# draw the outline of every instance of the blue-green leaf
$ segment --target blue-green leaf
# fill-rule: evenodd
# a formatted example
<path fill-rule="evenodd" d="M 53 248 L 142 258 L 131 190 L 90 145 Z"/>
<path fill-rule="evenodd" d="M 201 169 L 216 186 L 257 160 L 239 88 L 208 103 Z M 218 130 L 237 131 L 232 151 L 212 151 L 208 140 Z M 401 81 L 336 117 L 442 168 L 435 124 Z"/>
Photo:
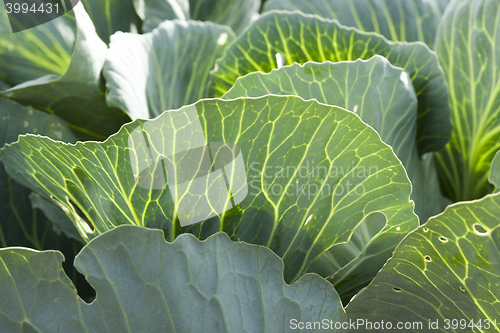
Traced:
<path fill-rule="evenodd" d="M 222 55 L 226 47 L 234 38 L 234 33 L 227 27 L 211 23 L 189 21 L 174 20 L 163 23 L 150 33 L 139 35 L 127 33 L 117 33 L 111 37 L 111 42 L 103 72 L 109 92 L 107 96 L 108 105 L 122 109 L 133 119 L 140 118 L 154 118 L 167 110 L 176 108 L 193 103 L 202 98 L 208 97 L 208 87 L 210 83 L 210 71 L 213 67 L 216 59 Z"/>
<path fill-rule="evenodd" d="M 301 322 L 345 321 L 345 314 L 337 294 L 329 283 L 317 275 L 307 274 L 290 286 L 283 282 L 283 262 L 267 248 L 238 242 L 233 244 L 225 233 L 219 233 L 201 242 L 191 235 L 182 235 L 172 243 L 165 242 L 162 232 L 133 226 L 121 226 L 96 238 L 82 249 L 75 261 L 75 267 L 84 274 L 96 291 L 96 299 L 90 304 L 85 303 L 76 295 L 74 287 L 61 269 L 62 255 L 55 251 L 40 252 L 21 248 L 0 249 L 0 324 L 4 332 L 140 332 L 144 333 L 163 332 L 294 332 L 291 328 L 291 318 Z M 321 332 L 340 332 L 329 327 Z"/>

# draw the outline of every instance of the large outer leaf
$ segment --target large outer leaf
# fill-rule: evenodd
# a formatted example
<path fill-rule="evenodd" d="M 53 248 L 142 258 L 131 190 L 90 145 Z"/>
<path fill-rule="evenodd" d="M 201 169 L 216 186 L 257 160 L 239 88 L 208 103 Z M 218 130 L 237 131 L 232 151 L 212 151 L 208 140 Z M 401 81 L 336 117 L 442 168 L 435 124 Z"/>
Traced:
<path fill-rule="evenodd" d="M 97 296 L 93 303 L 87 304 L 76 296 L 74 288 L 60 268 L 63 257 L 59 252 L 38 252 L 26 249 L 0 249 L 0 326 L 8 332 L 129 332 L 204 332 L 208 333 L 231 332 L 296 332 L 289 327 L 291 318 L 304 322 L 337 321 L 345 320 L 343 308 L 333 287 L 319 276 L 308 274 L 292 285 L 286 285 L 283 280 L 283 263 L 277 256 L 266 248 L 242 243 L 232 243 L 224 232 L 217 234 L 201 242 L 191 235 L 182 235 L 174 243 L 165 243 L 162 232 L 131 226 L 122 226 L 95 239 L 82 250 L 75 260 L 75 267 L 83 273 L 96 290 Z M 325 329 L 320 332 L 339 332 L 332 329 Z"/>
<path fill-rule="evenodd" d="M 189 231 L 203 239 L 218 231 L 226 231 L 234 239 L 268 246 L 285 260 L 285 281 L 295 281 L 320 254 L 332 246 L 349 240 L 355 228 L 368 216 L 377 213 L 383 214 L 387 221 L 383 228 L 362 251 L 359 257 L 348 264 L 349 269 L 359 267 L 358 285 L 367 284 L 406 233 L 418 226 L 418 219 L 413 212 L 413 202 L 409 201 L 411 187 L 403 167 L 390 148 L 381 141 L 378 134 L 351 112 L 342 109 L 295 97 L 267 96 L 226 101 L 218 100 L 204 100 L 176 111 L 169 111 L 154 121 L 138 120 L 125 126 L 116 134 L 103 143 L 89 142 L 70 145 L 32 136 L 22 136 L 18 142 L 3 149 L 1 156 L 10 175 L 46 198 L 52 196 L 66 208 L 69 216 L 87 240 L 120 224 L 132 224 L 164 229 L 168 239 L 174 239 L 179 233 Z M 155 190 L 151 183 L 137 186 L 135 177 L 139 174 L 132 169 L 153 149 L 160 152 L 168 148 L 178 151 L 172 144 L 199 146 L 193 138 L 192 126 L 180 125 L 172 126 L 170 117 L 184 117 L 190 115 L 190 123 L 195 124 L 198 116 L 207 142 L 229 142 L 239 145 L 244 160 L 249 193 L 239 205 L 200 224 L 180 229 L 170 190 L 166 184 Z M 146 144 L 134 143 L 129 149 L 129 141 L 143 127 L 158 127 L 148 132 Z M 94 228 L 93 232 L 86 231 L 69 198 L 81 209 Z M 366 256 L 370 261 L 370 265 L 363 265 Z"/>
<path fill-rule="evenodd" d="M 22 104 L 30 105 L 36 108 L 56 115 L 66 121 L 79 139 L 104 139 L 111 134 L 117 131 L 122 124 L 131 119 L 119 109 L 111 108 L 106 105 L 100 74 L 105 60 L 107 48 L 97 35 L 95 29 L 82 4 L 78 4 L 71 12 L 75 14 L 77 32 L 74 50 L 69 64 L 66 70 L 61 76 L 53 75 L 47 75 L 34 80 L 23 83 L 0 93 L 1 96 L 10 98 Z M 72 14 L 67 14 L 55 20 L 70 20 Z M 32 40 L 32 45 L 41 43 Z M 65 29 L 71 29 L 71 25 L 67 25 Z M 50 44 L 43 47 L 51 48 Z"/>
<path fill-rule="evenodd" d="M 141 29 L 142 21 L 136 12 L 134 5 L 134 1 L 130 0 L 78 0 L 83 3 L 96 28 L 97 33 L 102 40 L 108 44 L 109 44 L 109 37 L 117 31 L 129 32 L 130 31 L 140 31 Z"/>
<path fill-rule="evenodd" d="M 73 52 L 76 35 L 74 19 L 71 15 L 66 15 L 42 25 L 30 29 L 15 33 L 11 32 L 9 20 L 6 10 L 4 10 L 4 0 L 0 0 L 0 44 L 0 78 L 4 80 L 11 85 L 19 84 L 26 81 L 35 79 L 41 76 L 51 74 L 59 75 L 63 74 L 70 61 L 71 53 Z"/>
<path fill-rule="evenodd" d="M 495 0 L 456 0 L 449 4 L 438 33 L 436 48 L 450 88 L 453 128 L 453 138 L 442 153 L 438 157 L 443 193 L 456 201 L 480 198 L 490 191 L 487 177 L 491 162 L 500 147 L 500 51 L 500 2 Z"/>
<path fill-rule="evenodd" d="M 393 332 L 398 322 L 422 322 L 422 329 L 407 330 L 404 332 L 430 332 L 428 321 L 438 322 L 439 332 L 450 332 L 453 319 L 468 325 L 472 319 L 475 325 L 480 323 L 484 328 L 475 330 L 467 326 L 453 332 L 495 332 L 500 331 L 498 300 L 500 296 L 500 233 L 500 194 L 486 196 L 481 200 L 456 204 L 448 207 L 443 214 L 432 218 L 427 223 L 408 235 L 400 244 L 394 254 L 370 285 L 349 304 L 346 311 L 351 321 L 361 319 L 373 322 L 377 321 L 392 322 L 393 330 L 376 330 L 380 332 Z M 485 320 L 496 321 L 496 329 L 490 324 L 487 330 Z M 449 320 L 447 329 L 445 320 Z"/>
<path fill-rule="evenodd" d="M 234 34 L 229 28 L 211 23 L 175 20 L 164 22 L 151 33 L 141 35 L 118 33 L 112 36 L 111 43 L 103 73 L 106 79 L 109 92 L 107 96 L 108 105 L 119 108 L 129 114 L 132 119 L 141 118 L 154 118 L 166 110 L 177 108 L 195 102 L 200 99 L 209 96 L 207 92 L 210 76 L 209 72 L 213 67 L 216 59 L 222 55 L 225 48 L 234 38 Z"/>
<path fill-rule="evenodd" d="M 289 10 L 289 11 L 298 10 L 305 13 L 318 15 L 325 18 L 338 20 L 341 24 L 365 31 L 377 32 L 394 41 L 421 41 L 427 43 L 432 49 L 441 14 L 441 10 L 436 0 L 361 0 L 270 0 L 264 5 L 265 11 L 276 9 Z"/>
<path fill-rule="evenodd" d="M 392 64 L 405 69 L 411 76 L 418 98 L 418 115 L 417 140 L 420 154 L 440 150 L 449 141 L 451 134 L 451 127 L 449 111 L 448 92 L 443 73 L 436 56 L 427 46 L 421 43 L 406 43 L 390 42 L 378 34 L 361 32 L 353 28 L 347 28 L 334 21 L 295 12 L 291 13 L 275 11 L 271 11 L 262 16 L 251 25 L 247 31 L 228 47 L 224 57 L 219 60 L 213 73 L 215 96 L 222 96 L 234 83 L 237 77 L 256 71 L 268 72 L 277 67 L 276 53 L 284 55 L 284 64 L 303 63 L 309 61 L 323 62 L 329 60 L 334 62 L 346 60 L 368 59 L 377 54 L 387 57 Z"/>
<path fill-rule="evenodd" d="M 435 167 L 431 156 L 426 156 L 424 160 L 420 160 L 415 139 L 417 123 L 417 98 L 408 74 L 401 69 L 391 65 L 388 60 L 380 56 L 375 56 L 368 61 L 358 60 L 353 62 L 325 63 L 308 62 L 304 65 L 295 64 L 283 67 L 268 74 L 259 72 L 251 73 L 237 79 L 235 84 L 222 98 L 231 99 L 239 97 L 256 97 L 268 94 L 285 95 L 296 95 L 308 100 L 313 98 L 322 103 L 342 107 L 356 112 L 362 120 L 371 126 L 380 134 L 382 141 L 393 147 L 395 153 L 402 162 L 412 183 L 412 198 L 415 202 L 415 210 L 424 224 L 429 217 L 443 211 L 447 203 L 441 195 Z"/>

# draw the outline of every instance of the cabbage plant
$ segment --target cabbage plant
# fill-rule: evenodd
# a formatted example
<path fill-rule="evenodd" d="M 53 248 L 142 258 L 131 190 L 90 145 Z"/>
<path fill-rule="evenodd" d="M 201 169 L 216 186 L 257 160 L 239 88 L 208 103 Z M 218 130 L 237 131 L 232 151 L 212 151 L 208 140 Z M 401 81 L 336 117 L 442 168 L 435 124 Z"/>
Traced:
<path fill-rule="evenodd" d="M 0 162 L 0 332 L 395 332 L 500 332 L 500 192 L 500 3 L 496 0 L 240 0 L 84 0 L 65 5 L 62 15 L 30 28 L 15 32 L 15 1 L 0 0 Z"/>

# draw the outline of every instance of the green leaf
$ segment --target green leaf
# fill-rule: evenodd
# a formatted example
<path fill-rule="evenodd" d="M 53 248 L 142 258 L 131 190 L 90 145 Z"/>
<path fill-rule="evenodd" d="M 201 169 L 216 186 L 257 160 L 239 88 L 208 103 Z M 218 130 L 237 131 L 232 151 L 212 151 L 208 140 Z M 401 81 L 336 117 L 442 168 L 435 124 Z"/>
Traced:
<path fill-rule="evenodd" d="M 436 0 L 414 0 L 410 1 L 402 0 L 383 0 L 379 1 L 367 0 L 271 0 L 266 2 L 264 11 L 274 10 L 274 9 L 291 11 L 296 10 L 309 14 L 316 14 L 324 18 L 337 20 L 340 24 L 357 28 L 363 31 L 374 32 L 384 35 L 387 39 L 395 41 L 421 41 L 433 48 L 437 28 L 441 17 L 441 10 Z"/>
<path fill-rule="evenodd" d="M 55 228 L 49 219 L 38 208 L 32 199 L 32 191 L 18 183 L 8 176 L 2 163 L 0 161 L 0 247 L 24 246 L 40 250 L 52 249 L 62 251 L 67 259 L 63 266 L 75 285 L 79 287 L 80 295 L 87 298 L 92 296 L 92 291 L 86 285 L 84 278 L 75 271 L 72 264 L 74 257 L 82 247 L 82 239 L 69 219 L 65 215 L 58 221 L 63 228 Z M 56 117 L 34 109 L 30 107 L 25 107 L 4 98 L 0 98 L 0 147 L 17 140 L 19 134 L 30 132 L 44 135 L 69 142 L 75 142 L 74 135 L 63 121 Z M 64 229 L 65 233 L 73 235 L 74 240 L 60 234 L 59 229 Z M 55 209 L 49 202 L 45 205 L 49 209 Z M 5 325 L 0 324 L 3 330 Z"/>
<path fill-rule="evenodd" d="M 39 210 L 33 210 L 29 197 L 31 190 L 21 185 L 8 176 L 2 163 L 0 161 L 0 213 L 0 247 L 15 246 L 23 246 L 44 249 L 56 240 L 57 235 L 52 230 L 52 225 Z M 33 133 L 45 135 L 58 140 L 64 140 L 68 142 L 74 142 L 75 138 L 65 123 L 56 117 L 34 109 L 30 107 L 25 107 L 4 98 L 0 98 L 0 147 L 17 140 L 20 134 Z M 69 227 L 75 228 L 68 219 Z"/>
<path fill-rule="evenodd" d="M 490 172 L 489 177 L 489 182 L 495 186 L 497 191 L 500 189 L 500 150 L 496 155 L 492 163 Z"/>
<path fill-rule="evenodd" d="M 134 1 L 130 0 L 108 0 L 104 1 L 100 0 L 80 0 L 84 5 L 86 10 L 94 24 L 98 35 L 105 43 L 109 44 L 111 35 L 118 31 L 129 32 L 140 32 L 141 30 L 142 21 L 136 12 L 134 5 Z"/>
<path fill-rule="evenodd" d="M 96 291 L 97 296 L 94 302 L 87 304 L 76 296 L 74 287 L 60 269 L 63 256 L 55 251 L 38 252 L 27 249 L 0 249 L 0 282 L 3 292 L 0 302 L 0 325 L 9 332 L 27 331 L 48 332 L 233 332 L 293 332 L 290 328 L 291 318 L 302 322 L 345 321 L 345 314 L 337 294 L 328 282 L 316 275 L 308 274 L 292 285 L 286 285 L 283 280 L 283 262 L 267 248 L 241 243 L 232 243 L 226 234 L 219 233 L 201 242 L 191 235 L 182 235 L 172 243 L 165 242 L 161 231 L 129 226 L 122 226 L 95 239 L 82 249 L 75 261 L 75 267 L 84 274 Z M 321 331 L 338 332 L 332 328 Z"/>
<path fill-rule="evenodd" d="M 338 106 L 351 110 L 355 110 L 362 120 L 374 128 L 380 135 L 382 141 L 393 147 L 395 153 L 401 161 L 412 183 L 412 198 L 415 202 L 415 210 L 422 224 L 430 217 L 443 211 L 448 203 L 441 195 L 436 170 L 432 156 L 426 155 L 424 159 L 419 158 L 415 139 L 417 112 L 417 98 L 408 74 L 401 69 L 393 66 L 383 57 L 375 56 L 368 61 L 358 60 L 353 62 L 325 63 L 308 62 L 303 65 L 296 64 L 283 67 L 268 74 L 257 72 L 238 78 L 235 84 L 222 98 L 229 99 L 245 96 L 256 97 L 268 94 L 287 95 L 296 95 L 308 100 L 313 98 L 321 103 Z M 309 271 L 317 273 L 324 277 L 330 277 L 342 299 L 348 301 L 360 288 L 359 282 L 355 277 L 359 272 L 353 269 L 349 271 L 341 269 L 349 262 L 356 259 L 363 270 L 371 264 L 365 258 L 359 257 L 360 253 L 385 224 L 385 218 L 380 215 L 372 215 L 370 221 L 365 221 L 355 230 L 349 243 L 336 245 L 324 253 L 309 267 Z M 352 267 L 358 266 L 353 263 Z"/>
<path fill-rule="evenodd" d="M 443 214 L 432 218 L 427 223 L 411 233 L 402 241 L 391 258 L 367 288 L 353 299 L 346 309 L 350 321 L 361 319 L 366 321 L 392 323 L 393 330 L 377 330 L 381 332 L 393 332 L 398 322 L 409 323 L 419 322 L 423 325 L 418 329 L 407 330 L 413 332 L 428 332 L 429 320 L 434 323 L 438 320 L 439 332 L 450 332 L 453 319 L 458 320 L 458 332 L 497 332 L 500 313 L 497 303 L 500 293 L 500 250 L 500 194 L 495 194 L 476 201 L 459 203 L 448 207 Z M 482 325 L 482 329 L 469 327 L 471 320 L 477 325 Z M 486 320 L 491 322 L 486 328 Z"/>
<path fill-rule="evenodd" d="M 11 86 L 6 83 L 5 81 L 1 80 L 0 81 L 0 91 L 2 90 L 6 90 L 10 88 Z"/>
<path fill-rule="evenodd" d="M 268 75 L 257 71 L 237 79 L 234 86 L 222 97 L 226 99 L 233 99 L 239 97 L 256 97 L 268 94 L 285 95 L 296 95 L 308 100 L 313 98 L 322 103 L 341 107 L 356 112 L 363 121 L 373 127 L 380 135 L 382 141 L 393 147 L 395 153 L 402 162 L 412 183 L 412 198 L 415 202 L 415 210 L 424 224 L 429 217 L 442 212 L 448 203 L 441 195 L 437 175 L 432 156 L 426 156 L 421 160 L 418 154 L 415 138 L 417 125 L 417 98 L 408 74 L 401 69 L 391 65 L 388 60 L 380 56 L 375 56 L 369 60 L 358 60 L 353 62 L 325 63 L 308 62 L 303 65 L 295 64 L 271 71 Z"/>
<path fill-rule="evenodd" d="M 30 29 L 15 33 L 11 33 L 10 23 L 4 5 L 4 1 L 0 0 L 0 43 L 0 78 L 4 80 L 11 85 L 16 85 L 29 80 L 33 80 L 41 76 L 50 74 L 57 75 L 62 75 L 70 62 L 71 55 L 73 51 L 76 35 L 74 16 L 66 15 L 60 17 L 45 24 Z"/>
<path fill-rule="evenodd" d="M 226 231 L 233 239 L 268 246 L 285 261 L 285 280 L 291 282 L 297 280 L 320 254 L 336 244 L 348 242 L 355 228 L 371 214 L 384 214 L 383 228 L 361 252 L 359 262 L 367 253 L 371 264 L 359 266 L 362 271 L 358 284 L 367 284 L 406 234 L 418 226 L 418 217 L 413 213 L 414 206 L 410 199 L 411 186 L 404 169 L 390 147 L 382 142 L 377 132 L 363 122 L 353 112 L 296 97 L 267 96 L 260 98 L 246 98 L 226 101 L 217 99 L 203 100 L 175 111 L 166 112 L 153 121 L 136 120 L 102 143 L 88 142 L 70 145 L 28 135 L 1 150 L 1 158 L 11 176 L 46 198 L 53 198 L 63 205 L 84 239 L 88 240 L 120 224 L 131 224 L 163 229 L 168 239 L 172 240 L 182 232 L 190 232 L 203 239 L 218 231 Z M 233 196 L 228 199 L 228 194 L 212 195 L 223 176 L 214 173 L 206 189 L 193 189 L 193 193 L 208 194 L 196 201 L 182 201 L 186 195 L 176 184 L 188 184 L 180 177 L 200 163 L 189 160 L 189 153 L 209 143 L 234 143 L 239 147 L 245 172 L 247 187 L 237 187 L 243 165 L 227 176 Z M 172 154 L 179 159 L 179 172 L 167 180 L 161 168 L 172 161 L 162 158 Z M 192 226 L 180 227 L 179 221 L 188 215 L 206 216 L 207 220 Z M 82 220 L 89 221 L 92 232 Z M 358 266 L 356 259 L 348 265 Z M 215 162 L 220 159 L 211 152 Z M 74 206 L 81 210 L 81 217 Z"/>
<path fill-rule="evenodd" d="M 446 80 L 450 89 L 450 100 L 452 108 L 453 135 L 452 139 L 444 151 L 438 154 L 438 163 L 443 193 L 454 201 L 478 199 L 491 191 L 488 181 L 488 173 L 493 159 L 500 146 L 500 58 L 499 54 L 500 42 L 496 36 L 500 36 L 500 2 L 493 0 L 458 0 L 450 3 L 438 32 L 436 47 L 440 60 L 446 75 Z"/>
<path fill-rule="evenodd" d="M 258 14 L 261 2 L 260 0 L 136 0 L 137 13 L 144 19 L 143 30 L 147 32 L 151 31 L 164 21 L 177 19 L 182 20 L 194 20 L 211 22 L 231 27 L 234 32 L 238 34 L 242 32 Z"/>
<path fill-rule="evenodd" d="M 167 110 L 176 108 L 193 103 L 200 99 L 208 96 L 208 90 L 210 75 L 210 71 L 214 66 L 215 60 L 222 55 L 225 48 L 234 38 L 234 34 L 229 28 L 211 23 L 175 20 L 164 22 L 151 33 L 141 35 L 118 33 L 112 36 L 111 43 L 103 73 L 106 79 L 109 92 L 107 96 L 108 105 L 119 108 L 129 114 L 132 119 L 141 118 L 154 118 Z"/>
<path fill-rule="evenodd" d="M 216 23 L 230 26 L 236 34 L 240 34 L 258 15 L 261 3 L 261 0 L 189 0 L 191 17 L 193 20 L 211 21 Z"/>
<path fill-rule="evenodd" d="M 58 205 L 57 201 L 50 200 L 43 198 L 39 195 L 35 193 L 31 193 L 29 197 L 31 204 L 34 209 L 40 209 L 46 217 L 46 218 L 52 222 L 52 227 L 57 233 L 64 232 L 65 235 L 76 240 L 83 243 L 82 238 L 72 222 L 64 212 L 64 206 Z"/>
<path fill-rule="evenodd" d="M 137 13 L 144 21 L 142 26 L 143 32 L 149 32 L 156 28 L 160 24 L 166 20 L 172 20 L 177 19 L 186 21 L 190 19 L 189 6 L 189 0 L 135 0 L 134 3 Z"/>
<path fill-rule="evenodd" d="M 334 62 L 346 60 L 368 59 L 377 54 L 384 56 L 394 65 L 405 69 L 410 75 L 418 97 L 418 116 L 417 139 L 420 154 L 441 149 L 450 140 L 451 130 L 447 85 L 436 55 L 423 43 L 408 43 L 390 42 L 378 34 L 361 32 L 353 28 L 347 28 L 334 21 L 296 12 L 292 13 L 287 12 L 271 11 L 260 17 L 234 42 L 228 47 L 223 58 L 219 59 L 213 72 L 214 77 L 213 84 L 215 97 L 222 96 L 235 82 L 237 77 L 256 71 L 269 72 L 274 68 L 278 68 L 277 58 L 283 58 L 283 65 L 289 65 L 295 62 L 302 63 L 309 61 L 323 62 L 328 60 Z"/>
<path fill-rule="evenodd" d="M 53 114 L 66 121 L 79 139 L 104 139 L 111 134 L 117 131 L 122 124 L 131 119 L 119 109 L 107 107 L 105 99 L 100 74 L 105 61 L 107 46 L 98 38 L 93 25 L 82 5 L 78 4 L 71 12 L 52 21 L 57 25 L 63 25 L 68 30 L 74 29 L 68 22 L 76 20 L 76 38 L 70 63 L 61 75 L 48 75 L 20 84 L 0 93 L 0 96 L 9 98 L 25 105 L 30 105 L 36 108 Z M 42 41 L 31 41 L 29 48 L 36 43 L 46 48 L 51 49 L 54 45 L 46 44 Z M 58 37 L 54 35 L 51 39 Z"/>
<path fill-rule="evenodd" d="M 441 12 L 444 13 L 447 7 L 452 0 L 436 0 L 437 3 L 440 8 Z"/>

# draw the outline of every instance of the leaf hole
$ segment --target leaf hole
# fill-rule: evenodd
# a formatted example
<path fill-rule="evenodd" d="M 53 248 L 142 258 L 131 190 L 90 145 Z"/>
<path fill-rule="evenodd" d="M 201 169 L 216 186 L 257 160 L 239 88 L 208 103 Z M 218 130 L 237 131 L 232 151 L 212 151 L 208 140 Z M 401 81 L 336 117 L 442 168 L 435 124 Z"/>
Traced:
<path fill-rule="evenodd" d="M 423 228 L 424 233 L 425 232 L 428 232 L 430 230 L 427 228 Z"/>
<path fill-rule="evenodd" d="M 466 292 L 466 289 L 462 286 L 459 287 L 462 292 Z"/>
<path fill-rule="evenodd" d="M 479 224 L 476 224 L 473 226 L 476 233 L 480 235 L 486 235 L 488 232 L 484 227 Z"/>
<path fill-rule="evenodd" d="M 431 262 L 431 257 L 428 255 L 427 254 L 424 258 L 425 261 L 430 262 Z"/>
<path fill-rule="evenodd" d="M 393 289 L 393 291 L 397 292 L 401 292 L 402 290 L 403 289 L 396 287 L 391 288 Z"/>
<path fill-rule="evenodd" d="M 440 239 L 439 240 L 444 243 L 445 243 L 449 240 L 448 239 L 442 236 L 438 238 Z"/>

